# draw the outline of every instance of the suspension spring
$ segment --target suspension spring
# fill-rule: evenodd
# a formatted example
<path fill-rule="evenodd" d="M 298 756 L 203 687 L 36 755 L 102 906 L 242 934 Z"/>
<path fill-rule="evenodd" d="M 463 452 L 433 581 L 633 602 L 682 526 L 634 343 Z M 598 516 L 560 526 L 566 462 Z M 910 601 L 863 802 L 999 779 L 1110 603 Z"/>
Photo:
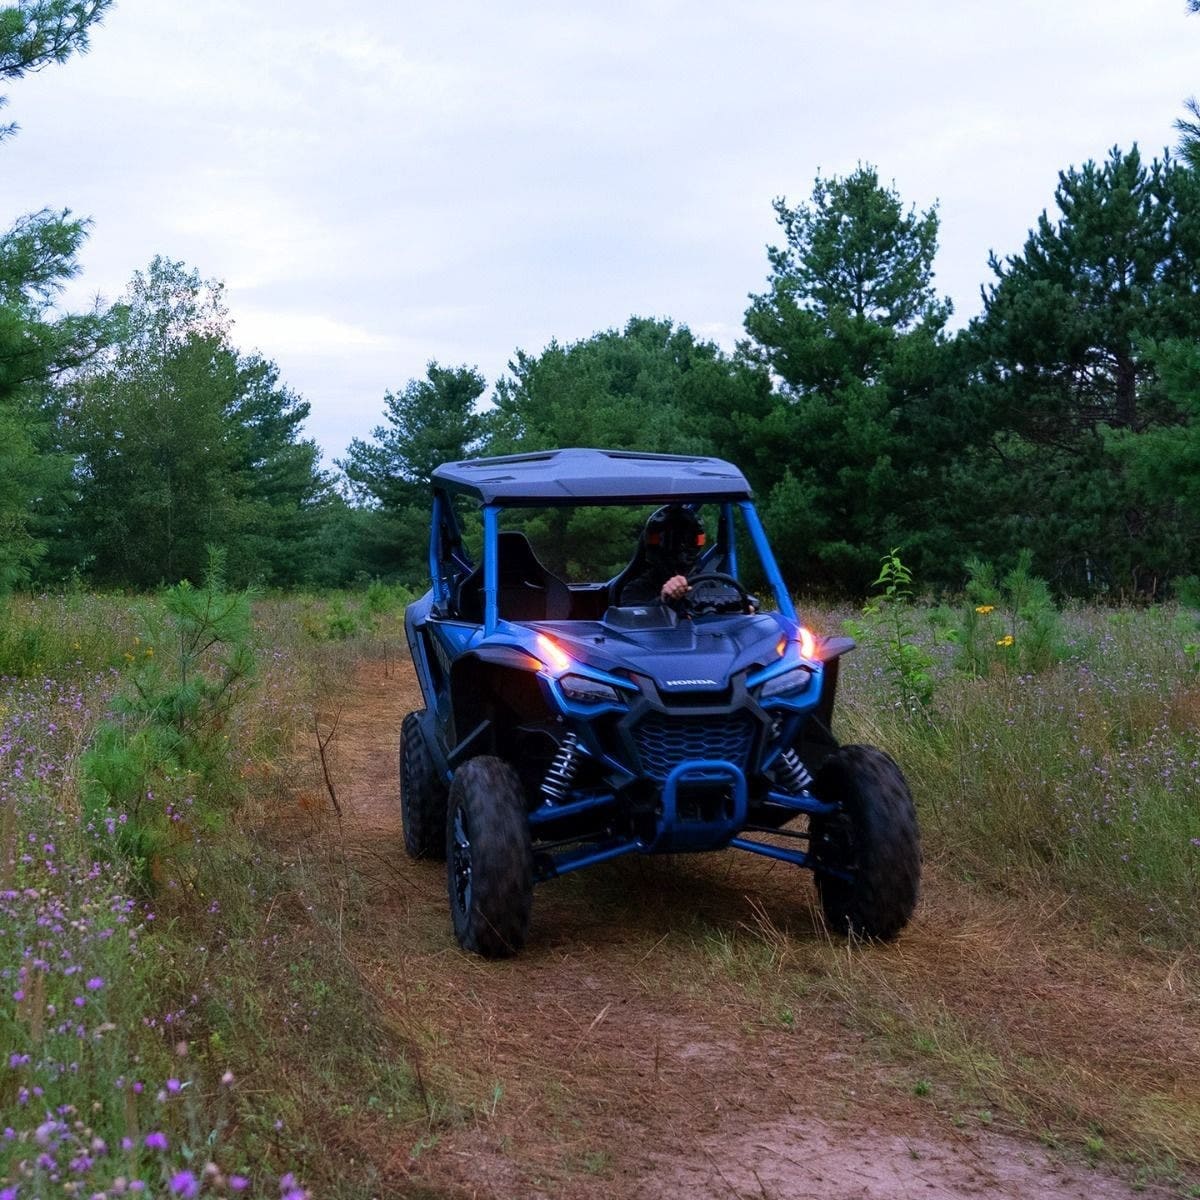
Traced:
<path fill-rule="evenodd" d="M 780 751 L 775 768 L 775 776 L 785 789 L 794 793 L 804 792 L 812 782 L 812 776 L 804 765 L 793 747 L 789 746 Z"/>
<path fill-rule="evenodd" d="M 562 802 L 570 790 L 575 775 L 578 768 L 580 754 L 577 735 L 569 732 L 563 739 L 541 785 L 541 791 L 546 803 L 550 804 Z"/>

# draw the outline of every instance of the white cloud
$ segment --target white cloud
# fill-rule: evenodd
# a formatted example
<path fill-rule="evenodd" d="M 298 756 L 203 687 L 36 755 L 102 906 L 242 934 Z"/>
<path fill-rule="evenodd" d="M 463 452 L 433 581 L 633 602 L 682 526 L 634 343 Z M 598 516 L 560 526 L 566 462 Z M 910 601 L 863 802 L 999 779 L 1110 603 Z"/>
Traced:
<path fill-rule="evenodd" d="M 266 311 L 238 305 L 235 316 L 236 340 L 245 347 L 260 349 L 270 357 L 327 357 L 366 350 L 374 352 L 394 352 L 399 346 L 399 340 L 317 313 L 290 311 Z"/>

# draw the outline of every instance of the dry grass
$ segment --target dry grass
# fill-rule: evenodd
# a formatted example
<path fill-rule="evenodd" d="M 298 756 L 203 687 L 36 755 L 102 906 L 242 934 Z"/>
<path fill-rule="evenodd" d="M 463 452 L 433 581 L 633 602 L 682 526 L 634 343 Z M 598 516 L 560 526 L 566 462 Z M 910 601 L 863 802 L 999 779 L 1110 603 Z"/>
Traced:
<path fill-rule="evenodd" d="M 1033 905 L 1025 897 L 1006 900 L 969 889 L 934 873 L 919 919 L 895 946 L 879 947 L 800 937 L 781 931 L 762 907 L 745 933 L 762 944 L 769 967 L 750 983 L 750 991 L 770 996 L 768 1012 L 793 1011 L 819 993 L 870 1036 L 874 1055 L 905 1068 L 913 1080 L 931 1080 L 934 1102 L 959 1119 L 1002 1125 L 1145 1166 L 1168 1176 L 1200 1168 L 1200 958 L 1193 951 L 1173 954 L 1115 949 L 1097 944 L 1091 931 L 1064 919 L 1065 903 Z M 754 973 L 755 953 L 744 950 L 732 965 L 738 978 Z"/>
<path fill-rule="evenodd" d="M 421 703 L 402 656 L 399 626 L 371 642 L 319 644 L 308 668 L 326 681 L 313 689 L 318 728 L 327 736 L 331 787 L 348 812 L 344 831 L 320 816 L 331 809 L 308 723 L 304 779 L 292 779 L 296 822 L 278 838 L 303 847 L 339 950 L 327 969 L 353 968 L 366 1012 L 377 1006 L 386 1039 L 409 1064 L 414 1105 L 391 1120 L 370 1111 L 332 1127 L 350 1153 L 380 1178 L 455 1194 L 487 1176 L 496 1195 L 555 1192 L 581 1196 L 624 1194 L 621 1159 L 609 1153 L 635 1130 L 654 1128 L 681 1153 L 701 1154 L 706 1134 L 803 1110 L 853 1122 L 865 1108 L 896 1128 L 987 1128 L 1015 1131 L 1169 1178 L 1200 1180 L 1200 963 L 1185 937 L 1128 906 L 1130 875 L 1099 880 L 1093 854 L 1108 868 L 1120 859 L 1102 824 L 1073 840 L 1061 793 L 1063 746 L 1090 746 L 1098 762 L 1129 769 L 1130 751 L 1160 737 L 1195 738 L 1200 692 L 1186 679 L 1168 679 L 1178 658 L 1119 622 L 1099 629 L 1113 670 L 1094 688 L 1067 666 L 1031 687 L 1010 678 L 944 682 L 939 736 L 916 738 L 872 689 L 869 661 L 850 660 L 843 733 L 892 748 L 908 771 L 921 802 L 930 860 L 925 901 L 915 924 L 894 947 L 856 946 L 826 937 L 803 876 L 780 865 L 734 855 L 614 863 L 538 890 L 532 944 L 516 962 L 489 964 L 459 953 L 449 932 L 441 867 L 405 861 L 400 845 L 393 752 L 401 715 Z M 1149 685 L 1123 691 L 1141 663 Z"/>

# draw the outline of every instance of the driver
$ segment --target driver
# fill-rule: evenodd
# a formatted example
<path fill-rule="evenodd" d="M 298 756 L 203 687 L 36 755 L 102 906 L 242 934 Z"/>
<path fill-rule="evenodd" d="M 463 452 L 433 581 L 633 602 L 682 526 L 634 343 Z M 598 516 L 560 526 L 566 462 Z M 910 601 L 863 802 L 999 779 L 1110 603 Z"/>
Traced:
<path fill-rule="evenodd" d="M 648 604 L 657 601 L 672 604 L 680 602 L 689 591 L 688 575 L 694 567 L 707 539 L 703 524 L 697 514 L 676 502 L 658 509 L 647 520 L 642 536 L 643 560 L 641 570 L 629 578 L 621 588 L 620 603 L 626 605 Z"/>

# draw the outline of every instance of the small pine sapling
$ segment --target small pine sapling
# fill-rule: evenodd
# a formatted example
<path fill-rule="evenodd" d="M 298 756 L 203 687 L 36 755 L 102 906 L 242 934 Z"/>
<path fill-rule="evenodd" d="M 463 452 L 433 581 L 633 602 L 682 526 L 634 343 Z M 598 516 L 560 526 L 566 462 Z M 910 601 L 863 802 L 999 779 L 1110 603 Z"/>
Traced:
<path fill-rule="evenodd" d="M 955 639 L 960 647 L 956 666 L 974 677 L 988 676 L 995 669 L 1031 674 L 1047 670 L 1061 660 L 1064 654 L 1061 617 L 1045 581 L 1031 574 L 1032 552 L 1022 549 L 1015 566 L 998 582 L 994 565 L 973 558 L 966 563 L 968 574 L 965 605 Z"/>

